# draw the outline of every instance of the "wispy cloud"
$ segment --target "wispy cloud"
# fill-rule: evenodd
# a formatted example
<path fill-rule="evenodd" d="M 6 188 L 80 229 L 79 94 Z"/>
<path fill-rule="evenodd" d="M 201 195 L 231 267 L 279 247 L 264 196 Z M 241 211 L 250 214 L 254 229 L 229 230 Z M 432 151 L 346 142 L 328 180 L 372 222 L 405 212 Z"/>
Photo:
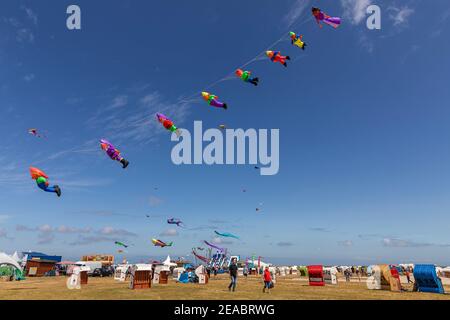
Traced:
<path fill-rule="evenodd" d="M 38 233 L 38 244 L 51 244 L 56 238 L 56 234 L 69 235 L 78 235 L 78 240 L 73 243 L 82 244 L 89 244 L 92 239 L 104 239 L 101 241 L 114 241 L 114 237 L 133 237 L 137 236 L 136 234 L 127 230 L 114 228 L 109 226 L 96 230 L 90 227 L 81 228 L 62 225 L 58 227 L 53 227 L 47 224 L 33 227 L 22 225 L 16 225 L 16 232 L 34 232 Z"/>
<path fill-rule="evenodd" d="M 444 29 L 447 25 L 447 22 L 450 17 L 450 9 L 448 9 L 443 12 L 440 15 L 437 20 L 436 25 L 434 28 L 434 29 L 431 34 L 432 37 L 437 37 L 441 35 Z"/>
<path fill-rule="evenodd" d="M 366 16 L 366 10 L 368 6 L 372 4 L 372 0 L 342 0 L 340 1 L 344 11 L 343 16 L 343 18 L 347 19 L 351 24 L 356 25 L 362 22 Z"/>
<path fill-rule="evenodd" d="M 387 8 L 391 13 L 390 12 L 389 18 L 393 21 L 393 25 L 396 26 L 400 26 L 407 25 L 409 17 L 415 12 L 415 10 L 406 6 L 401 7 L 401 8 L 395 6 L 391 6 Z"/>
<path fill-rule="evenodd" d="M 365 49 L 368 53 L 373 53 L 375 45 L 374 44 L 374 43 L 368 36 L 365 32 L 360 32 L 358 41 L 361 48 Z"/>
<path fill-rule="evenodd" d="M 171 228 L 171 229 L 166 230 L 159 235 L 162 236 L 171 237 L 178 236 L 178 231 L 175 229 Z"/>
<path fill-rule="evenodd" d="M 123 229 L 118 229 L 111 227 L 107 226 L 109 227 L 105 227 L 100 230 L 100 234 L 111 236 L 125 236 L 123 237 L 132 236 L 138 236 L 134 233 Z"/>
<path fill-rule="evenodd" d="M 312 1 L 308 0 L 296 0 L 288 12 L 284 17 L 283 20 L 286 24 L 290 28 L 302 15 L 305 10 L 305 9 L 309 8 L 310 2 Z"/>
<path fill-rule="evenodd" d="M 26 28 L 21 28 L 17 30 L 16 35 L 16 40 L 20 43 L 34 43 L 35 39 L 35 37 L 33 33 L 30 29 Z"/>
<path fill-rule="evenodd" d="M 350 240 L 344 240 L 342 241 L 338 241 L 338 245 L 340 246 L 349 247 L 353 246 L 353 242 Z"/>
<path fill-rule="evenodd" d="M 289 247 L 295 245 L 291 242 L 279 242 L 278 241 L 277 246 L 282 247 Z"/>
<path fill-rule="evenodd" d="M 134 89 L 130 89 L 123 93 L 116 95 L 109 101 L 105 103 L 105 107 L 98 109 L 97 112 L 86 121 L 86 125 L 97 128 L 100 126 L 111 140 L 121 144 L 126 144 L 138 142 L 145 144 L 153 142 L 162 134 L 168 134 L 156 120 L 155 115 L 158 112 L 164 113 L 174 121 L 178 127 L 184 122 L 189 112 L 190 102 L 175 101 L 171 102 L 164 100 L 162 96 L 156 91 L 147 92 L 147 93 Z"/>
<path fill-rule="evenodd" d="M 117 96 L 112 100 L 110 105 L 106 108 L 109 109 L 113 109 L 123 107 L 127 105 L 128 103 L 128 96 L 126 95 L 121 95 Z"/>
<path fill-rule="evenodd" d="M 403 248 L 410 247 L 414 248 L 421 247 L 425 247 L 432 246 L 434 245 L 430 243 L 420 242 L 416 242 L 408 240 L 404 240 L 396 238 L 383 238 L 382 241 L 383 246 L 388 247 L 399 247 Z"/>
<path fill-rule="evenodd" d="M 77 239 L 77 240 L 71 242 L 68 244 L 73 246 L 84 245 L 89 245 L 96 244 L 102 242 L 110 242 L 112 243 L 117 240 L 113 239 L 115 238 L 104 236 L 88 236 L 80 235 Z"/>
<path fill-rule="evenodd" d="M 24 76 L 24 80 L 27 82 L 30 82 L 34 80 L 36 76 L 34 75 L 36 74 L 30 73 L 32 74 L 28 74 Z"/>
<path fill-rule="evenodd" d="M 216 225 L 201 225 L 199 226 L 194 227 L 190 228 L 189 229 L 189 230 L 194 231 L 213 230 L 218 228 L 217 227 Z"/>
<path fill-rule="evenodd" d="M 233 243 L 233 242 L 229 240 L 218 237 L 214 237 L 211 242 L 215 244 L 228 245 L 234 244 Z"/>
<path fill-rule="evenodd" d="M 30 8 L 23 6 L 21 6 L 21 9 L 25 11 L 26 14 L 28 19 L 31 20 L 34 25 L 37 25 L 38 23 L 38 15 Z"/>
<path fill-rule="evenodd" d="M 332 232 L 328 229 L 323 227 L 310 227 L 309 229 L 310 231 L 321 232 Z"/>

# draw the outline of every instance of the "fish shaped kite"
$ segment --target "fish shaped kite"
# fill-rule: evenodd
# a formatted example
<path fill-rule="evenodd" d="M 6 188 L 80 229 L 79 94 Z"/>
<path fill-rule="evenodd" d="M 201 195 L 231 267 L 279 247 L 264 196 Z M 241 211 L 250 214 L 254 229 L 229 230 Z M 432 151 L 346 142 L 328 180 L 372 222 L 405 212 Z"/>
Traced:
<path fill-rule="evenodd" d="M 115 241 L 115 243 L 116 245 L 124 247 L 124 248 L 128 248 L 130 246 L 128 245 L 127 245 L 121 242 L 117 241 Z"/>
<path fill-rule="evenodd" d="M 50 187 L 49 184 L 48 180 L 49 178 L 44 172 L 37 168 L 31 167 L 30 168 L 30 174 L 32 179 L 36 181 L 38 187 L 43 190 L 47 192 L 49 192 L 56 193 L 59 198 L 61 195 L 61 190 L 59 186 L 57 185 L 52 186 L 54 187 Z"/>
<path fill-rule="evenodd" d="M 208 102 L 209 105 L 214 107 L 226 109 L 228 108 L 226 103 L 221 102 L 218 100 L 219 98 L 218 96 L 211 94 L 207 92 L 202 92 L 202 96 L 204 100 Z"/>
<path fill-rule="evenodd" d="M 235 72 L 236 76 L 238 77 L 245 82 L 250 83 L 256 86 L 257 86 L 259 82 L 259 78 L 255 77 L 252 78 L 250 77 L 251 73 L 250 71 L 245 71 L 241 69 L 237 69 Z"/>
<path fill-rule="evenodd" d="M 212 244 L 205 240 L 204 239 L 204 243 L 212 248 L 214 248 L 220 251 L 220 252 L 224 252 L 226 250 L 223 248 L 221 248 Z"/>
<path fill-rule="evenodd" d="M 117 161 L 121 163 L 124 169 L 129 165 L 129 161 L 128 161 L 122 157 L 119 150 L 114 147 L 110 142 L 104 139 L 101 139 L 100 142 L 101 147 L 111 159 Z"/>
<path fill-rule="evenodd" d="M 304 42 L 303 41 L 303 35 L 297 35 L 296 33 L 292 32 L 290 32 L 291 44 L 292 44 L 302 49 L 303 50 L 305 50 L 305 47 L 308 45 Z"/>
<path fill-rule="evenodd" d="M 219 231 L 213 231 L 218 235 L 224 237 L 229 237 L 237 239 L 238 239 L 240 238 L 230 233 L 225 232 L 223 233 L 217 232 Z"/>
<path fill-rule="evenodd" d="M 168 246 L 172 246 L 173 242 L 167 243 L 164 242 L 160 240 L 156 239 L 153 239 L 151 240 L 154 245 L 154 246 L 158 246 L 162 248 Z"/>
<path fill-rule="evenodd" d="M 288 56 L 282 56 L 280 52 L 281 51 L 266 51 L 267 58 L 268 56 L 272 62 L 278 62 L 282 64 L 283 66 L 287 67 L 287 65 L 286 60 L 290 60 L 290 57 Z"/>
<path fill-rule="evenodd" d="M 196 253 L 195 250 L 192 250 L 192 254 L 198 259 L 204 262 L 204 263 L 208 263 L 209 262 L 207 258 Z"/>
<path fill-rule="evenodd" d="M 341 18 L 339 17 L 332 17 L 323 12 L 319 8 L 313 7 L 312 9 L 312 13 L 316 20 L 316 21 L 320 28 L 322 28 L 321 20 L 325 24 L 329 25 L 334 28 L 338 28 L 341 23 Z"/>
<path fill-rule="evenodd" d="M 169 131 L 176 133 L 177 137 L 180 137 L 181 135 L 181 130 L 178 129 L 174 124 L 172 120 L 171 120 L 166 116 L 160 113 L 157 113 L 156 116 L 158 120 L 164 127 L 166 129 Z"/>

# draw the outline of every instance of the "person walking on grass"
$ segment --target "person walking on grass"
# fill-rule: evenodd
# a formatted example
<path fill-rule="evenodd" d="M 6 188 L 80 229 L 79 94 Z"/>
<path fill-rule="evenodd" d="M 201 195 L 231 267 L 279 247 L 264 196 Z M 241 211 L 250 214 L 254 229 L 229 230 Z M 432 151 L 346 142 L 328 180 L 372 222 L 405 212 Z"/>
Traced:
<path fill-rule="evenodd" d="M 264 283 L 263 293 L 265 293 L 267 288 L 268 293 L 270 293 L 270 291 L 272 280 L 271 274 L 269 270 L 269 267 L 266 267 L 263 273 L 263 277 Z"/>
<path fill-rule="evenodd" d="M 237 271 L 238 269 L 236 264 L 236 260 L 237 259 L 233 258 L 231 264 L 229 268 L 230 279 L 231 281 L 228 287 L 229 291 L 233 291 L 234 292 L 236 287 L 237 281 Z"/>

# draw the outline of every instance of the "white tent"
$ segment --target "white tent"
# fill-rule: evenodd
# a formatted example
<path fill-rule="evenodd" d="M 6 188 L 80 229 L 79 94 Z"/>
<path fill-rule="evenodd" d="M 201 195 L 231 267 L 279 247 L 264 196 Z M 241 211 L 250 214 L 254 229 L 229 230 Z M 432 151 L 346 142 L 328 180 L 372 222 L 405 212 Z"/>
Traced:
<path fill-rule="evenodd" d="M 9 265 L 13 266 L 19 270 L 21 271 L 22 269 L 18 263 L 10 256 L 4 253 L 0 253 L 0 265 Z"/>
<path fill-rule="evenodd" d="M 166 259 L 163 263 L 163 265 L 169 268 L 172 267 L 176 267 L 177 265 L 176 263 L 172 263 L 169 254 Z"/>

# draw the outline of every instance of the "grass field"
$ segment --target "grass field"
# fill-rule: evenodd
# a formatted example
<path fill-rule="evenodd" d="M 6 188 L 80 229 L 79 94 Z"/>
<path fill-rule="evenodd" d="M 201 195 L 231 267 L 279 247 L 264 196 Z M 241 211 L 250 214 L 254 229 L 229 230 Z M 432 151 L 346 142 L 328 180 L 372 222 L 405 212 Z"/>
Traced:
<path fill-rule="evenodd" d="M 0 282 L 0 296 L 2 300 L 40 299 L 49 300 L 87 300 L 115 300 L 130 299 L 137 300 L 142 299 L 159 300 L 163 299 L 184 300 L 242 299 L 247 300 L 275 299 L 280 300 L 306 300 L 329 299 L 337 300 L 346 299 L 372 299 L 387 300 L 398 299 L 427 300 L 436 299 L 450 300 L 450 295 L 412 292 L 395 292 L 376 290 L 367 290 L 365 281 L 348 283 L 341 280 L 338 285 L 328 285 L 324 287 L 310 287 L 305 278 L 293 277 L 278 277 L 275 287 L 270 294 L 262 292 L 262 283 L 259 277 L 238 278 L 237 292 L 229 292 L 227 288 L 229 278 L 225 275 L 220 275 L 216 279 L 212 278 L 207 285 L 189 284 L 180 284 L 170 279 L 168 285 L 152 285 L 151 289 L 132 290 L 128 289 L 128 282 L 119 282 L 111 278 L 89 278 L 88 284 L 83 286 L 81 290 L 67 290 L 65 277 L 28 278 L 24 281 L 8 282 Z M 411 284 L 405 288 L 411 290 Z M 446 291 L 450 290 L 447 285 Z"/>

